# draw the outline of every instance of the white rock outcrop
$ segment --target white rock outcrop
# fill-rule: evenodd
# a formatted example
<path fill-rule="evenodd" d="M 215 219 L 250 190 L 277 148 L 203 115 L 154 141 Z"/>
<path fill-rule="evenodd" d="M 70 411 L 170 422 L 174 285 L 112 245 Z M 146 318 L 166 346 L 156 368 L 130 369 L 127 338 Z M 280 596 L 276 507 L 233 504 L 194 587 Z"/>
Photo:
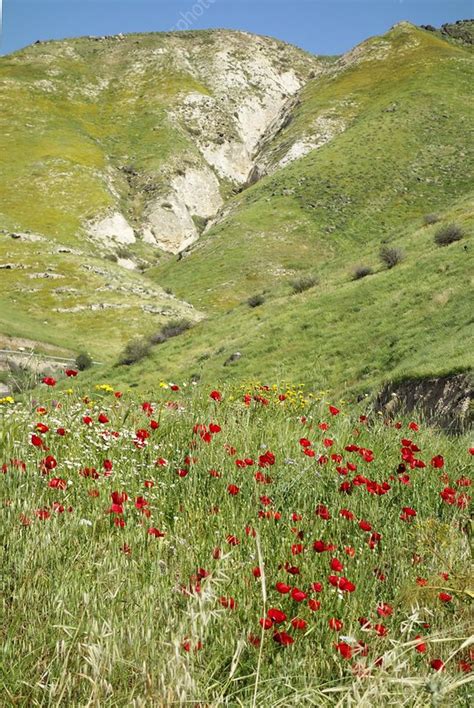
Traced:
<path fill-rule="evenodd" d="M 134 231 L 125 218 L 120 212 L 116 212 L 96 222 L 89 224 L 87 231 L 91 237 L 107 241 L 111 240 L 121 244 L 130 244 L 136 241 Z"/>

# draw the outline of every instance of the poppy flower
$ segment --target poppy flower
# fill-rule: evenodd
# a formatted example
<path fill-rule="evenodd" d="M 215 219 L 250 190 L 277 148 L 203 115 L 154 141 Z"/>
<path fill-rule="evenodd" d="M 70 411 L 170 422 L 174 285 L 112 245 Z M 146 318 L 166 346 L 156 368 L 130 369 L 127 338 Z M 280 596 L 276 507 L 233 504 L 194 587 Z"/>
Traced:
<path fill-rule="evenodd" d="M 343 569 L 343 564 L 336 558 L 332 558 L 330 562 L 330 566 L 333 571 L 337 572 L 341 572 Z"/>
<path fill-rule="evenodd" d="M 42 383 L 48 386 L 53 387 L 56 385 L 57 381 L 52 377 L 46 377 L 42 378 Z"/>
<path fill-rule="evenodd" d="M 222 395 L 219 391 L 215 390 L 213 390 L 210 394 L 210 398 L 215 401 L 218 402 L 222 401 Z"/>
<path fill-rule="evenodd" d="M 336 650 L 340 653 L 343 658 L 347 659 L 351 659 L 352 657 L 353 652 L 352 648 L 348 643 L 344 642 L 340 642 L 336 644 L 335 645 Z"/>
<path fill-rule="evenodd" d="M 286 632 L 282 631 L 283 632 L 275 632 L 272 637 L 275 642 L 283 646 L 288 646 L 294 643 L 294 638 Z"/>
<path fill-rule="evenodd" d="M 438 672 L 444 670 L 444 663 L 441 659 L 437 658 L 431 660 L 430 664 L 431 668 Z"/>
<path fill-rule="evenodd" d="M 286 614 L 281 610 L 277 608 L 270 608 L 267 612 L 267 616 L 270 620 L 276 624 L 279 624 L 285 622 L 287 618 Z"/>
<path fill-rule="evenodd" d="M 315 611 L 319 610 L 321 606 L 321 602 L 320 601 L 313 598 L 312 598 L 308 601 L 307 605 L 311 611 Z"/>
<path fill-rule="evenodd" d="M 234 496 L 238 495 L 240 491 L 240 488 L 234 484 L 230 484 L 227 488 L 229 495 Z"/>
<path fill-rule="evenodd" d="M 386 603 L 382 603 L 377 606 L 377 614 L 382 617 L 386 617 L 391 615 L 393 612 L 393 607 L 390 605 Z"/>
<path fill-rule="evenodd" d="M 237 604 L 234 598 L 230 597 L 220 597 L 218 602 L 222 605 L 221 606 L 227 609 L 231 609 L 232 610 L 236 608 L 236 604 Z"/>
<path fill-rule="evenodd" d="M 331 618 L 328 622 L 330 629 L 335 631 L 339 631 L 341 630 L 343 626 L 343 622 L 339 619 L 335 618 Z"/>
<path fill-rule="evenodd" d="M 165 536 L 165 533 L 161 531 L 155 527 L 150 527 L 147 532 L 148 534 L 157 538 L 161 538 Z"/>
<path fill-rule="evenodd" d="M 266 630 L 270 629 L 273 625 L 273 620 L 269 617 L 265 617 L 267 618 L 260 618 L 259 622 L 263 629 Z"/>
<path fill-rule="evenodd" d="M 291 592 L 291 596 L 293 600 L 297 602 L 301 602 L 305 600 L 308 597 L 306 593 L 298 588 L 293 588 Z"/>
<path fill-rule="evenodd" d="M 340 412 L 340 410 L 336 407 L 332 405 L 329 405 L 329 411 L 332 416 L 337 416 Z"/>
<path fill-rule="evenodd" d="M 294 629 L 303 630 L 307 628 L 308 624 L 304 619 L 298 618 L 294 618 L 290 621 Z"/>
<path fill-rule="evenodd" d="M 44 443 L 43 442 L 42 438 L 36 435 L 37 434 L 32 434 L 31 437 L 31 444 L 36 447 L 42 447 Z"/>
<path fill-rule="evenodd" d="M 275 587 L 277 591 L 281 594 L 286 594 L 290 592 L 292 587 L 282 582 L 277 582 Z"/>
<path fill-rule="evenodd" d="M 415 646 L 415 650 L 420 653 L 425 653 L 427 649 L 427 647 L 426 643 L 422 641 L 422 640 L 419 634 L 414 638 L 417 640 L 417 644 Z"/>
<path fill-rule="evenodd" d="M 71 377 L 75 377 L 78 375 L 78 371 L 73 369 L 66 369 L 65 372 L 66 376 Z"/>
<path fill-rule="evenodd" d="M 451 594 L 444 592 L 440 592 L 438 596 L 441 602 L 446 603 L 448 603 L 452 601 L 453 597 Z"/>
<path fill-rule="evenodd" d="M 442 455 L 435 455 L 431 460 L 431 466 L 437 469 L 441 469 L 444 465 L 444 459 Z"/>
<path fill-rule="evenodd" d="M 67 488 L 67 481 L 61 478 L 52 478 L 48 483 L 49 488 L 54 488 L 63 490 Z"/>

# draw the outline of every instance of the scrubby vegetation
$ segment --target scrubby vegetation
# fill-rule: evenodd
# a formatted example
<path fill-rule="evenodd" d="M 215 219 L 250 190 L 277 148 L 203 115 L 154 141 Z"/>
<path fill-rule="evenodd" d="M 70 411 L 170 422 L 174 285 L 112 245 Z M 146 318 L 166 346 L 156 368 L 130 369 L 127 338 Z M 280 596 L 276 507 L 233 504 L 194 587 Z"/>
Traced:
<path fill-rule="evenodd" d="M 143 338 L 136 338 L 129 341 L 121 354 L 118 361 L 119 364 L 129 366 L 141 361 L 149 355 L 151 346 L 150 342 L 149 342 Z"/>
<path fill-rule="evenodd" d="M 464 235 L 463 231 L 458 225 L 454 224 L 450 224 L 448 225 L 442 226 L 436 231 L 434 239 L 436 244 L 439 246 L 446 246 L 451 244 L 462 239 Z"/>
<path fill-rule="evenodd" d="M 298 294 L 310 289 L 316 286 L 319 282 L 317 277 L 311 274 L 309 275 L 300 277 L 291 281 L 292 290 L 294 294 Z"/>
<path fill-rule="evenodd" d="M 169 339 L 180 335 L 192 327 L 192 322 L 187 319 L 179 319 L 177 320 L 173 320 L 167 323 L 156 333 L 150 336 L 150 343 L 153 345 L 161 344 Z"/>
<path fill-rule="evenodd" d="M 355 267 L 353 271 L 352 276 L 354 280 L 358 280 L 366 277 L 373 274 L 373 269 L 369 266 L 364 265 L 360 265 Z"/>
<path fill-rule="evenodd" d="M 250 296 L 247 300 L 247 305 L 252 309 L 260 306 L 264 304 L 265 302 L 265 296 L 262 294 L 257 294 Z"/>
<path fill-rule="evenodd" d="M 404 258 L 404 254 L 402 250 L 398 248 L 386 246 L 383 246 L 380 251 L 379 254 L 380 259 L 385 266 L 389 269 L 394 267 L 401 262 Z"/>

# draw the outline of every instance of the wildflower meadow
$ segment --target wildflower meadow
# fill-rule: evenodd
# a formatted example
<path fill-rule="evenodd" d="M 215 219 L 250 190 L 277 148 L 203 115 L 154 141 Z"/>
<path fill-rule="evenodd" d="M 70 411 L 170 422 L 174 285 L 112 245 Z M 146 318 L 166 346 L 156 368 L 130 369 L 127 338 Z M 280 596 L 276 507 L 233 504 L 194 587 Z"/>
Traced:
<path fill-rule="evenodd" d="M 385 420 L 377 411 L 362 410 L 359 404 L 329 400 L 324 392 L 308 395 L 301 386 L 249 384 L 223 388 L 161 383 L 147 401 L 101 384 L 86 395 L 74 370 L 66 371 L 76 391 L 46 377 L 35 400 L 5 398 L 0 406 L 2 575 L 2 705 L 160 706 L 165 705 L 293 706 L 468 705 L 474 653 L 470 607 L 473 596 L 469 549 L 472 446 L 466 436 L 449 437 L 416 419 Z"/>

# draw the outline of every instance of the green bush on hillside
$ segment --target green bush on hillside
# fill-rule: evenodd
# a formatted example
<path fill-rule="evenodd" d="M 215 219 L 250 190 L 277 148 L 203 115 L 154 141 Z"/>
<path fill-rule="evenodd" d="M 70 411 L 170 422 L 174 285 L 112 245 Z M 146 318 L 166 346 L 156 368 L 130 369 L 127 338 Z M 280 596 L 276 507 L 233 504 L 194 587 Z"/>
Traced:
<path fill-rule="evenodd" d="M 125 348 L 119 358 L 118 363 L 121 365 L 131 365 L 140 361 L 147 357 L 150 351 L 151 344 L 142 338 L 137 338 L 128 342 Z"/>
<path fill-rule="evenodd" d="M 361 265 L 357 266 L 356 266 L 353 272 L 352 276 L 353 280 L 357 280 L 373 274 L 373 270 L 370 266 Z"/>
<path fill-rule="evenodd" d="M 401 262 L 404 258 L 404 254 L 402 250 L 398 248 L 386 246 L 383 246 L 379 252 L 379 256 L 382 262 L 389 270 Z"/>
<path fill-rule="evenodd" d="M 463 238 L 464 234 L 463 230 L 458 225 L 454 224 L 450 224 L 448 225 L 442 226 L 436 231 L 434 239 L 435 243 L 439 246 L 445 246 L 460 240 Z"/>
<path fill-rule="evenodd" d="M 303 292 L 317 285 L 319 281 L 317 277 L 312 275 L 304 276 L 297 279 L 291 281 L 291 286 L 294 294 L 298 294 Z"/>
<path fill-rule="evenodd" d="M 257 294 L 252 296 L 247 299 L 247 303 L 250 308 L 255 308 L 262 305 L 265 301 L 265 297 L 261 294 Z"/>
<path fill-rule="evenodd" d="M 79 371 L 84 371 L 92 367 L 93 361 L 89 354 L 85 352 L 80 352 L 77 356 L 75 360 L 75 365 Z"/>
<path fill-rule="evenodd" d="M 171 338 L 178 336 L 192 327 L 192 322 L 184 318 L 183 319 L 173 320 L 166 324 L 156 333 L 150 336 L 150 343 L 153 345 L 161 344 Z"/>

